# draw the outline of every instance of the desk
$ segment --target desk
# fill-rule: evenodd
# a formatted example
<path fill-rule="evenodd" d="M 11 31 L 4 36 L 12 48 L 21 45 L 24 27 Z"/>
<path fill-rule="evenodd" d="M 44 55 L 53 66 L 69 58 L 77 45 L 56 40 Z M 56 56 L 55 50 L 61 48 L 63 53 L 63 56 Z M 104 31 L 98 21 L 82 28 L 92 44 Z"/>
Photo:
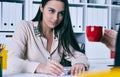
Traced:
<path fill-rule="evenodd" d="M 56 77 L 51 75 L 41 74 L 37 74 L 25 73 L 18 73 L 14 74 L 11 74 L 3 75 L 3 77 Z M 64 76 L 55 76 L 57 77 L 75 77 L 70 75 L 66 75 Z"/>
<path fill-rule="evenodd" d="M 8 70 L 3 70 L 3 77 L 75 77 L 70 75 L 59 76 L 55 76 L 43 74 L 39 74 L 31 73 L 12 73 L 12 74 L 7 71 Z M 66 74 L 70 69 L 72 67 L 65 67 L 66 71 L 65 69 Z"/>
<path fill-rule="evenodd" d="M 98 61 L 93 60 L 89 61 L 90 63 L 90 67 L 88 72 L 91 71 L 97 71 L 104 70 L 108 70 L 112 67 L 107 66 L 109 65 L 113 65 L 113 61 L 114 63 L 113 59 L 112 61 L 106 60 L 102 61 L 104 60 L 99 61 L 97 60 Z M 39 74 L 25 73 L 18 73 L 10 74 L 6 71 L 4 69 L 3 73 L 3 77 L 56 77 L 54 76 L 43 74 Z M 57 76 L 60 77 L 75 77 L 70 75 L 66 75 L 64 76 Z M 64 67 L 69 70 L 71 68 L 69 67 Z"/>

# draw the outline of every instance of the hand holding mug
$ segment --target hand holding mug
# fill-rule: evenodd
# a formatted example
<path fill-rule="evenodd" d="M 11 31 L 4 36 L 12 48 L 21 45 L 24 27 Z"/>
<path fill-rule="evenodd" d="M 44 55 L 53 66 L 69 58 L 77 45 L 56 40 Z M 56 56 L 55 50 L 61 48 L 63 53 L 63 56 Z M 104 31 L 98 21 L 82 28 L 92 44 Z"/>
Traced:
<path fill-rule="evenodd" d="M 101 40 L 100 41 L 106 45 L 111 51 L 115 51 L 115 46 L 116 42 L 117 32 L 114 30 L 109 29 L 105 29 L 104 31 L 104 35 L 103 35 Z"/>

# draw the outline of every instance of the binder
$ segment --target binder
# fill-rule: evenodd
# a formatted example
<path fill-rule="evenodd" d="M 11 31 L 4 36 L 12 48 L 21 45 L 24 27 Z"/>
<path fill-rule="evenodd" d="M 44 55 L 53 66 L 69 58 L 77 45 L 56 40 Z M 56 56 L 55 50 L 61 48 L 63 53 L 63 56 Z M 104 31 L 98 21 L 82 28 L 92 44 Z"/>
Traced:
<path fill-rule="evenodd" d="M 1 7 L 2 9 L 1 5 L 1 1 L 0 3 L 0 29 L 1 31 L 1 27 L 2 23 L 1 24 L 2 20 L 2 15 L 1 17 L 2 13 L 1 15 L 2 10 Z"/>
<path fill-rule="evenodd" d="M 105 27 L 107 27 L 108 23 L 108 9 L 106 8 L 90 8 L 90 7 L 86 10 L 88 11 L 87 16 L 87 25 L 97 25 L 100 26 L 98 25 Z"/>
<path fill-rule="evenodd" d="M 89 7 L 88 9 L 87 7 L 87 25 L 85 26 L 92 25 L 93 25 L 94 20 L 93 22 L 94 19 L 94 15 L 93 17 L 94 13 L 94 11 L 93 13 L 94 9 Z"/>
<path fill-rule="evenodd" d="M 72 7 L 72 6 L 68 9 L 70 9 L 70 13 L 72 25 L 73 31 L 76 32 L 77 26 L 77 19 L 76 21 L 77 17 L 77 8 L 76 7 Z"/>
<path fill-rule="evenodd" d="M 20 3 L 15 3 L 15 8 L 16 6 L 15 11 L 16 9 L 15 14 L 15 24 L 12 30 L 14 31 L 18 25 L 18 24 L 22 19 L 23 15 L 22 6 L 24 4 Z"/>
<path fill-rule="evenodd" d="M 104 28 L 108 28 L 108 20 L 109 22 L 108 18 L 109 20 L 108 13 L 108 8 L 106 8 L 102 9 L 102 11 L 103 15 L 102 13 L 103 17 L 102 15 L 102 22 L 103 20 L 102 26 L 104 26 Z"/>
<path fill-rule="evenodd" d="M 5 29 L 4 27 L 4 31 L 8 31 L 6 30 L 13 31 L 14 29 L 14 25 L 15 27 L 16 18 L 15 20 L 16 14 L 15 13 L 17 12 L 16 7 L 16 3 L 9 3 L 9 11 L 10 9 L 9 14 L 8 13 L 7 11 L 8 16 L 9 16 L 9 22 L 8 20 L 9 25 L 8 23 L 8 29 Z"/>
<path fill-rule="evenodd" d="M 3 8 L 2 15 L 3 13 L 2 26 L 2 31 L 14 31 L 16 27 L 16 25 L 18 22 L 18 21 L 22 20 L 22 3 L 15 3 L 7 2 L 3 2 L 3 6 L 2 10 Z M 8 9 L 8 7 L 9 7 L 9 8 Z"/>
<path fill-rule="evenodd" d="M 77 17 L 76 15 L 77 19 L 75 20 L 77 20 L 76 31 L 78 33 L 82 32 L 83 30 L 83 7 L 77 7 Z"/>
<path fill-rule="evenodd" d="M 98 12 L 98 8 L 92 8 L 93 10 L 93 15 L 92 13 L 93 17 L 93 25 L 97 25 L 96 26 L 100 24 L 98 23 L 99 21 L 98 17 L 102 16 L 100 15 L 101 16 L 97 16 L 102 13 Z M 101 21 L 101 20 L 100 19 L 100 21 Z"/>
<path fill-rule="evenodd" d="M 74 0 L 68 0 L 68 3 L 73 3 Z"/>
<path fill-rule="evenodd" d="M 80 3 L 80 0 L 73 0 L 75 4 L 76 3 Z"/>
<path fill-rule="evenodd" d="M 9 16 L 10 14 L 9 15 L 10 11 L 11 6 L 10 8 L 10 3 L 7 2 L 3 2 L 2 13 L 3 17 L 2 15 L 2 31 L 8 31 L 9 30 L 10 20 Z M 8 8 L 9 6 L 9 10 Z"/>

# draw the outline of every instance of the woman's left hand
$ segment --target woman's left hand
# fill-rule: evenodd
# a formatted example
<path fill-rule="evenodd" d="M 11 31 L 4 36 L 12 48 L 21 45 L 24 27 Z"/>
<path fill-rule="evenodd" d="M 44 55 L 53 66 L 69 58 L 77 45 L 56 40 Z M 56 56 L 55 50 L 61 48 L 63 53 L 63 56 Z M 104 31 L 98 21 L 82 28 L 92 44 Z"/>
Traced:
<path fill-rule="evenodd" d="M 73 65 L 72 66 L 72 67 L 70 71 L 71 76 L 72 75 L 76 75 L 81 74 L 85 71 L 85 65 L 81 63 L 77 63 Z"/>

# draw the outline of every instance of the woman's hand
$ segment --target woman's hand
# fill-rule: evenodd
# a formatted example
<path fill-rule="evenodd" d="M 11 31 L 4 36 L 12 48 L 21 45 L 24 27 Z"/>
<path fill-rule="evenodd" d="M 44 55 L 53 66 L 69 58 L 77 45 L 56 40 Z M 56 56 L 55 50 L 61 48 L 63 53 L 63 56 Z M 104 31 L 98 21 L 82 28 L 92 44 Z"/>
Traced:
<path fill-rule="evenodd" d="M 81 74 L 85 71 L 85 65 L 81 63 L 77 63 L 73 65 L 70 71 L 71 76 L 72 75 L 76 75 Z"/>
<path fill-rule="evenodd" d="M 41 73 L 55 75 L 55 76 L 58 75 L 63 75 L 64 73 L 63 74 L 64 70 L 64 67 L 62 65 L 55 61 L 52 60 L 50 61 L 46 64 L 39 64 L 36 70 L 36 73 Z"/>
<path fill-rule="evenodd" d="M 116 42 L 117 32 L 115 30 L 105 29 L 104 32 L 104 34 L 101 40 L 101 42 L 105 44 L 110 50 L 115 51 L 115 46 Z"/>

